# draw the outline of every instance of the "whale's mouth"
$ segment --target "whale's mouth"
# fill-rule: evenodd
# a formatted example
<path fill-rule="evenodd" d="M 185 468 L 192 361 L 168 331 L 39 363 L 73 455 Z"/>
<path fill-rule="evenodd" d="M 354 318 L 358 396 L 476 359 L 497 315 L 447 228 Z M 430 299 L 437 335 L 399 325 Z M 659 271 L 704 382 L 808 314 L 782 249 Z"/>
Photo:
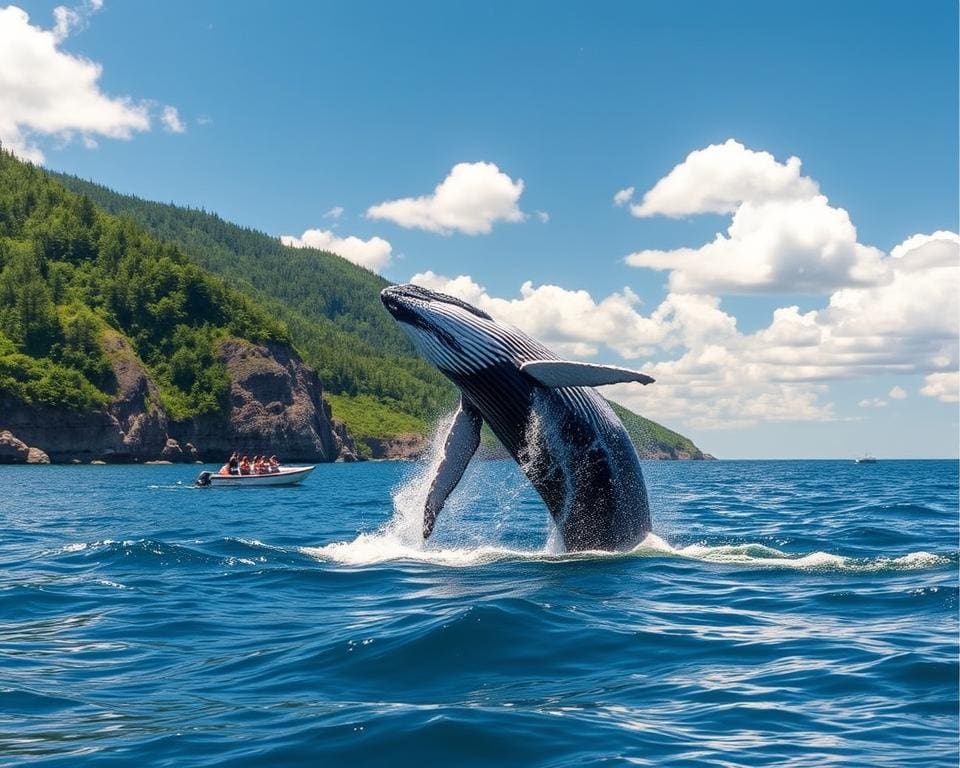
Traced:
<path fill-rule="evenodd" d="M 384 306 L 397 321 L 411 325 L 421 325 L 420 315 L 416 311 L 417 304 L 423 304 L 422 300 L 418 301 L 418 297 L 413 297 L 403 290 L 403 286 L 388 286 L 381 291 L 380 298 Z"/>
<path fill-rule="evenodd" d="M 380 296 L 381 301 L 387 310 L 394 314 L 404 306 L 403 295 L 401 291 L 397 290 L 398 286 L 388 286 L 381 291 Z"/>
<path fill-rule="evenodd" d="M 457 353 L 462 353 L 462 346 L 442 321 L 443 313 L 434 311 L 435 304 L 452 304 L 470 307 L 460 300 L 412 284 L 387 286 L 381 292 L 381 301 L 394 318 L 403 326 L 419 351 L 437 365 L 424 342 L 413 329 L 425 332 L 430 336 L 442 343 L 448 350 Z"/>

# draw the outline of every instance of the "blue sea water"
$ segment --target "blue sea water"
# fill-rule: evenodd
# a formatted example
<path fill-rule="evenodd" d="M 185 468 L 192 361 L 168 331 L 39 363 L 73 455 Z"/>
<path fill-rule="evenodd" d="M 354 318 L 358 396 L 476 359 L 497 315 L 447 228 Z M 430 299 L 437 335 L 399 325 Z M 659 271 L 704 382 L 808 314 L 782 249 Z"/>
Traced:
<path fill-rule="evenodd" d="M 0 765 L 52 766 L 520 765 L 525 766 L 957 766 L 958 755 L 958 467 L 951 461 L 882 461 L 875 465 L 819 461 L 645 462 L 656 533 L 630 555 L 558 553 L 542 503 L 510 461 L 473 464 L 426 549 L 418 545 L 419 508 L 428 480 L 424 466 L 400 463 L 321 465 L 303 487 L 257 489 L 193 489 L 197 466 L 0 467 Z"/>

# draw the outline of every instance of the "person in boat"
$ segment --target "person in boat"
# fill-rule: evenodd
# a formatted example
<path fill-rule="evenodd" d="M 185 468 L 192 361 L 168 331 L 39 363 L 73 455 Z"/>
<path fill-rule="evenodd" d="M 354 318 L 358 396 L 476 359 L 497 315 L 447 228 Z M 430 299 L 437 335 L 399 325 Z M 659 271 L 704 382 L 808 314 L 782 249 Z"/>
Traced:
<path fill-rule="evenodd" d="M 279 462 L 275 454 L 269 458 L 269 472 L 274 473 L 279 472 Z"/>
<path fill-rule="evenodd" d="M 251 473 L 251 465 L 249 460 L 247 456 L 243 456 L 239 463 L 239 475 L 247 475 Z"/>
<path fill-rule="evenodd" d="M 231 455 L 229 459 L 227 464 L 228 468 L 228 474 L 232 475 L 239 474 L 239 459 L 238 455 L 235 450 Z"/>
<path fill-rule="evenodd" d="M 254 462 L 253 470 L 255 474 L 263 474 L 264 470 L 263 463 L 264 457 L 259 455 L 255 457 Z"/>

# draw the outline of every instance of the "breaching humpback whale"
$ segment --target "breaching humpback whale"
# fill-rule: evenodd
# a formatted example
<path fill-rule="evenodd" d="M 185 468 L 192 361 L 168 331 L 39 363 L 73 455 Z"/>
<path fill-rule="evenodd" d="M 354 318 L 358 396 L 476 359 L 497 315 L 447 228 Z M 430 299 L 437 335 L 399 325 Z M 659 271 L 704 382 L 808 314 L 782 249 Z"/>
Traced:
<path fill-rule="evenodd" d="M 628 381 L 649 384 L 653 378 L 624 368 L 565 361 L 518 329 L 494 321 L 487 313 L 457 298 L 411 284 L 385 287 L 380 296 L 384 305 L 410 337 L 417 349 L 461 390 L 461 401 L 445 439 L 441 463 L 431 485 L 424 509 L 423 537 L 428 538 L 449 494 L 454 490 L 479 444 L 481 425 L 485 422 L 517 462 L 545 502 L 568 551 L 587 550 L 623 551 L 635 547 L 651 529 L 647 494 L 637 454 L 623 426 L 606 401 L 590 387 Z"/>

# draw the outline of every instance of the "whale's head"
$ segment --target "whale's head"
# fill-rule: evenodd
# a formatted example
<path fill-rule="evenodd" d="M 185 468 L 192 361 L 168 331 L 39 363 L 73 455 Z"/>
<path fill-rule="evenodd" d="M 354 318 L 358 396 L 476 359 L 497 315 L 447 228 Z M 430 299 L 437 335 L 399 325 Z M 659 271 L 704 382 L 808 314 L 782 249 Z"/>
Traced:
<path fill-rule="evenodd" d="M 458 298 L 412 284 L 388 286 L 381 293 L 381 302 L 410 337 L 418 351 L 437 367 L 449 372 L 469 373 L 486 366 L 504 357 L 502 341 L 495 322 L 487 313 Z"/>

